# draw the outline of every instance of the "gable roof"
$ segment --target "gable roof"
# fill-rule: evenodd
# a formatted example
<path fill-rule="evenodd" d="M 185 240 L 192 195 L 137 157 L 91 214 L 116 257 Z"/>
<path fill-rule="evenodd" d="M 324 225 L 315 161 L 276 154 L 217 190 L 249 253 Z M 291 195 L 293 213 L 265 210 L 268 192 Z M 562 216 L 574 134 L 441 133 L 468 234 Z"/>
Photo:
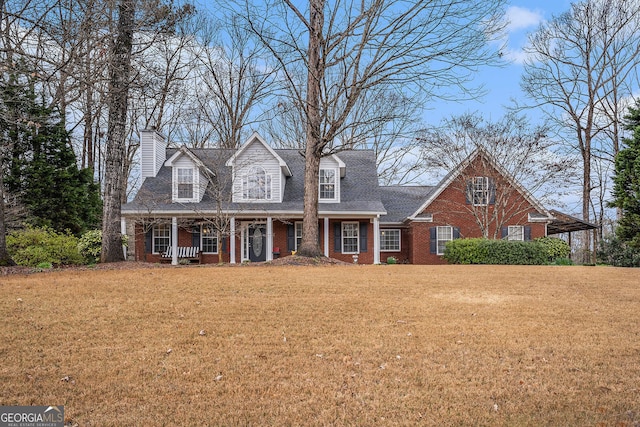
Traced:
<path fill-rule="evenodd" d="M 464 160 L 454 169 L 447 174 L 440 182 L 422 205 L 409 216 L 410 219 L 416 219 L 447 187 L 461 175 L 463 171 L 473 163 L 477 158 L 481 156 L 495 169 L 502 175 L 507 182 L 511 185 L 539 212 L 551 218 L 551 214 L 536 200 L 534 196 L 517 181 L 509 172 L 496 162 L 494 158 L 487 153 L 482 148 L 478 147 Z"/>
<path fill-rule="evenodd" d="M 257 141 L 259 143 L 263 145 L 276 160 L 277 160 L 282 171 L 285 176 L 291 176 L 291 170 L 287 164 L 265 140 L 255 131 L 240 148 L 234 153 L 232 157 L 228 159 L 225 165 L 228 166 L 234 166 L 236 159 L 242 155 L 247 148 Z"/>
<path fill-rule="evenodd" d="M 197 203 L 171 203 L 171 168 L 166 164 L 161 168 L 156 177 L 150 177 L 145 180 L 133 200 L 122 207 L 123 215 L 145 215 L 151 213 L 173 215 L 213 214 L 220 211 L 245 215 L 280 215 L 301 216 L 303 211 L 304 185 L 304 158 L 297 149 L 272 149 L 273 153 L 286 165 L 290 172 L 286 178 L 282 202 L 278 203 L 270 202 L 266 203 L 256 202 L 246 203 L 232 202 L 232 161 L 237 150 L 209 148 L 210 149 L 190 149 L 189 152 L 202 162 L 204 166 L 215 172 L 215 180 L 211 182 L 201 201 Z M 334 216 L 363 215 L 367 216 L 382 215 L 387 213 L 381 200 L 377 177 L 376 160 L 374 150 L 351 150 L 340 153 L 340 160 L 348 170 L 341 182 L 341 202 L 320 204 L 319 211 L 321 215 Z M 167 157 L 172 158 L 181 152 L 176 149 L 167 149 Z M 216 199 L 211 188 L 216 188 L 223 197 Z"/>
<path fill-rule="evenodd" d="M 178 159 L 183 156 L 189 157 L 194 164 L 200 169 L 204 170 L 211 176 L 215 176 L 215 173 L 208 167 L 187 147 L 183 145 L 170 157 L 166 160 L 164 164 L 169 167 L 172 167 L 174 162 Z"/>

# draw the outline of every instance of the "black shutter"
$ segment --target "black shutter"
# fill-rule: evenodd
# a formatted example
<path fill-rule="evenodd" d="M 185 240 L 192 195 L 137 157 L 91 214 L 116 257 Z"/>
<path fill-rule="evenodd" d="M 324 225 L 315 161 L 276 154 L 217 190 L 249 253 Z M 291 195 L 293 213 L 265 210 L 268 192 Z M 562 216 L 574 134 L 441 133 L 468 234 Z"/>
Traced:
<path fill-rule="evenodd" d="M 295 225 L 293 224 L 288 224 L 287 227 L 287 251 L 290 252 L 295 250 Z"/>
<path fill-rule="evenodd" d="M 192 229 L 192 247 L 196 247 L 200 248 L 200 235 L 201 237 L 200 230 L 200 226 L 194 226 Z"/>
<path fill-rule="evenodd" d="M 501 227 L 501 238 L 504 239 L 508 237 L 508 227 Z"/>
<path fill-rule="evenodd" d="M 433 254 L 437 254 L 437 227 L 430 227 L 429 231 L 430 237 L 430 253 Z"/>
<path fill-rule="evenodd" d="M 222 247 L 221 251 L 224 253 L 225 252 L 227 252 L 227 237 L 224 235 L 220 235 L 220 240 L 222 241 L 221 245 Z M 229 238 L 232 238 L 230 235 Z"/>
<path fill-rule="evenodd" d="M 494 205 L 496 200 L 496 188 L 495 181 L 491 176 L 488 180 L 489 198 L 489 203 L 490 205 Z"/>
<path fill-rule="evenodd" d="M 340 253 L 341 251 L 342 236 L 341 223 L 339 222 L 335 222 L 334 225 L 334 250 L 336 253 Z"/>
<path fill-rule="evenodd" d="M 361 222 L 359 226 L 360 228 L 359 232 L 360 236 L 360 252 L 367 252 L 368 250 L 367 245 L 368 247 L 368 235 L 367 237 L 368 229 L 368 223 L 366 222 Z"/>
<path fill-rule="evenodd" d="M 145 234 L 145 253 L 152 253 L 153 249 L 153 228 L 150 228 Z"/>
<path fill-rule="evenodd" d="M 453 227 L 453 239 L 460 239 L 461 235 L 460 234 L 460 229 L 457 227 Z"/>
<path fill-rule="evenodd" d="M 473 197 L 473 184 L 472 180 L 468 179 L 470 180 L 466 180 L 466 184 L 465 189 L 466 187 L 465 196 L 465 203 L 470 205 Z"/>
<path fill-rule="evenodd" d="M 530 241 L 532 236 L 531 235 L 531 227 L 529 226 L 525 226 L 524 229 L 524 240 L 526 241 Z"/>

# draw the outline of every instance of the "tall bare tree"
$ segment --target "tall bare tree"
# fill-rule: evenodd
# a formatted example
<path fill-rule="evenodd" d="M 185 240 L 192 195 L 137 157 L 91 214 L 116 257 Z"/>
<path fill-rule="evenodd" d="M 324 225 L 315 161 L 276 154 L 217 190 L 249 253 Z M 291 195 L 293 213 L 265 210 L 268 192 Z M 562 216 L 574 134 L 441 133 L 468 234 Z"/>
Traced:
<path fill-rule="evenodd" d="M 300 107 L 303 113 L 305 129 L 305 183 L 303 233 L 299 254 L 307 256 L 322 255 L 318 242 L 318 177 L 321 157 L 348 146 L 349 129 L 354 126 L 353 113 L 359 101 L 375 88 L 385 87 L 399 93 L 424 93 L 427 99 L 450 95 L 457 89 L 466 90 L 466 84 L 478 66 L 499 61 L 498 55 L 487 42 L 501 29 L 502 0 L 481 1 L 441 0 L 426 2 L 369 0 L 358 3 L 321 0 L 311 0 L 303 5 L 289 0 L 267 1 L 262 8 L 244 3 L 248 26 L 270 50 L 281 65 L 293 97 L 292 104 Z M 300 85 L 297 77 L 302 70 L 306 76 L 306 85 Z"/>
<path fill-rule="evenodd" d="M 589 220 L 592 203 L 591 196 L 596 184 L 593 179 L 592 167 L 594 162 L 602 158 L 612 161 L 617 151 L 617 142 L 619 138 L 618 124 L 620 119 L 621 104 L 634 90 L 632 83 L 640 62 L 640 34 L 637 30 L 640 25 L 640 3 L 636 0 L 588 0 L 572 4 L 569 11 L 543 24 L 530 38 L 527 50 L 530 56 L 525 65 L 522 81 L 523 90 L 536 102 L 535 107 L 541 107 L 562 135 L 566 137 L 568 148 L 579 151 L 582 161 L 582 215 L 584 220 Z M 589 237 L 585 236 L 586 253 L 590 253 L 591 243 Z"/>
<path fill-rule="evenodd" d="M 524 215 L 530 210 L 530 199 L 518 197 L 518 193 L 535 195 L 536 199 L 544 204 L 556 201 L 566 183 L 574 180 L 573 169 L 574 157 L 561 155 L 553 151 L 556 144 L 548 135 L 548 129 L 545 125 L 531 126 L 526 118 L 510 112 L 500 120 L 493 122 L 485 120 L 479 113 L 471 113 L 446 119 L 439 127 L 426 130 L 420 138 L 421 163 L 426 170 L 439 170 L 441 175 L 455 171 L 460 172 L 460 178 L 450 184 L 470 202 L 465 204 L 453 203 L 449 206 L 450 210 L 472 215 L 483 237 L 498 238 L 502 227 L 514 218 Z M 477 203 L 471 203 L 479 195 L 487 198 Z"/>

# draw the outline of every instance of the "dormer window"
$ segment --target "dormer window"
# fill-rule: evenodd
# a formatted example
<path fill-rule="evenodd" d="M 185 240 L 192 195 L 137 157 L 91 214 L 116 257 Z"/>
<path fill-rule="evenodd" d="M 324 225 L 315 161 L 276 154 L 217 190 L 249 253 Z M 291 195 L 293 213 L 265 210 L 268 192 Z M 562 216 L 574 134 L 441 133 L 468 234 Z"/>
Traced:
<path fill-rule="evenodd" d="M 320 169 L 319 180 L 319 200 L 325 200 L 332 201 L 336 200 L 336 169 Z"/>
<path fill-rule="evenodd" d="M 242 190 L 243 200 L 271 200 L 272 194 L 272 184 L 271 175 L 267 174 L 264 168 L 259 166 L 255 166 L 250 168 L 246 175 L 243 178 L 243 188 Z"/>
<path fill-rule="evenodd" d="M 177 168 L 177 199 L 194 199 L 194 170 L 191 168 Z"/>

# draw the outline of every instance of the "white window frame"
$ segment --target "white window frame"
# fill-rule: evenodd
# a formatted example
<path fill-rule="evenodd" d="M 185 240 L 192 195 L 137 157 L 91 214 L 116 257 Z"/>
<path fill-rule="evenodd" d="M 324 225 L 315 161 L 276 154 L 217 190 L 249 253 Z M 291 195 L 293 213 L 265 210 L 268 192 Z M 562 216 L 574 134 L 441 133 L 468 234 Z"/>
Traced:
<path fill-rule="evenodd" d="M 520 225 L 516 225 L 514 226 L 510 225 L 508 227 L 507 240 L 514 241 L 524 241 L 525 239 L 525 233 L 524 226 Z"/>
<path fill-rule="evenodd" d="M 360 238 L 359 233 L 359 222 L 342 222 L 341 227 L 342 232 L 341 235 L 342 253 L 347 254 L 355 254 L 359 253 L 359 242 Z M 350 251 L 345 250 L 345 241 L 355 239 L 355 251 L 348 250 Z M 351 243 L 350 246 L 354 246 Z"/>
<path fill-rule="evenodd" d="M 197 192 L 198 176 L 197 169 L 190 167 L 174 167 L 173 184 L 174 185 L 173 192 L 173 202 L 192 202 L 197 201 L 198 196 Z M 183 185 L 191 185 L 190 197 L 181 197 L 180 188 Z"/>
<path fill-rule="evenodd" d="M 442 255 L 444 254 L 446 242 L 453 240 L 453 226 L 438 226 L 436 230 L 436 251 L 437 255 Z"/>
<path fill-rule="evenodd" d="M 299 245 L 299 241 L 301 244 L 303 227 L 303 223 L 302 221 L 298 221 L 294 223 L 294 250 L 296 250 L 297 252 Z"/>
<path fill-rule="evenodd" d="M 159 224 L 152 227 L 152 254 L 161 254 L 165 252 L 167 248 L 171 246 L 171 228 L 172 228 L 170 224 Z M 159 243 L 161 239 L 164 240 L 166 239 L 167 244 L 159 247 Z M 161 247 L 164 247 L 163 251 L 157 250 Z"/>
<path fill-rule="evenodd" d="M 268 200 L 272 200 L 272 178 L 270 174 L 268 174 L 264 168 L 260 166 L 252 166 L 243 177 L 242 184 L 242 200 L 257 201 Z M 264 176 L 264 183 L 260 182 Z"/>
<path fill-rule="evenodd" d="M 487 206 L 489 203 L 490 194 L 489 187 L 489 177 L 483 176 L 479 176 L 472 178 L 472 202 L 474 206 Z"/>
<path fill-rule="evenodd" d="M 319 172 L 319 201 L 331 202 L 338 200 L 338 183 L 337 179 L 339 171 L 334 168 L 321 168 Z M 328 197 L 322 194 L 328 191 L 322 189 L 333 186 L 332 192 L 334 196 Z M 331 181 L 326 181 L 326 176 L 324 175 L 328 172 L 331 172 L 333 176 Z"/>
<path fill-rule="evenodd" d="M 380 229 L 380 252 L 401 252 L 401 229 Z M 388 246 L 384 246 L 390 242 L 389 237 L 392 235 L 397 235 L 397 248 L 391 248 L 391 250 Z M 396 246 L 395 241 L 395 236 L 392 241 L 395 247 Z"/>
<path fill-rule="evenodd" d="M 202 253 L 211 254 L 219 254 L 219 247 L 220 241 L 218 232 L 214 226 L 210 224 L 202 224 L 200 232 L 200 248 Z M 212 252 L 205 250 L 205 239 L 215 241 L 215 246 L 216 250 Z"/>

